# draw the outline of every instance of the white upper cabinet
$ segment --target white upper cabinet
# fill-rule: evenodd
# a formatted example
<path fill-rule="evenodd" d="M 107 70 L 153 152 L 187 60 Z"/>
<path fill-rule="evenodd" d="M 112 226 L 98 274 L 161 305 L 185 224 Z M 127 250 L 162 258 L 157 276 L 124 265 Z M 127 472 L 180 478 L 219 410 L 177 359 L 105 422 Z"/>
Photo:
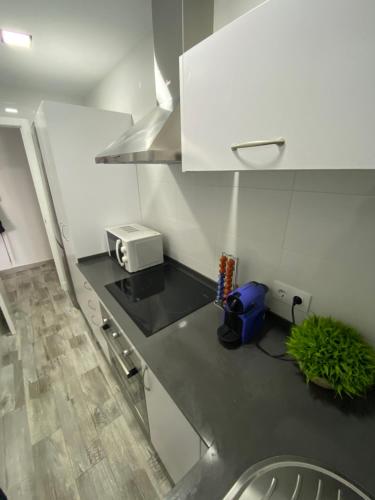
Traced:
<path fill-rule="evenodd" d="M 51 192 L 63 240 L 69 259 L 72 254 L 74 259 L 107 251 L 104 228 L 108 226 L 140 221 L 140 217 L 136 165 L 95 165 L 95 155 L 113 140 L 131 126 L 131 115 L 87 107 L 54 102 L 42 102 L 35 118 L 35 123 Z"/>
<path fill-rule="evenodd" d="M 374 131 L 375 127 L 375 1 L 368 0 L 269 0 L 223 28 L 184 54 L 181 59 L 182 145 L 183 170 L 235 170 L 306 169 L 373 169 L 375 165 Z M 234 150 L 230 146 L 257 141 L 269 141 L 285 138 L 285 145 L 265 145 Z"/>

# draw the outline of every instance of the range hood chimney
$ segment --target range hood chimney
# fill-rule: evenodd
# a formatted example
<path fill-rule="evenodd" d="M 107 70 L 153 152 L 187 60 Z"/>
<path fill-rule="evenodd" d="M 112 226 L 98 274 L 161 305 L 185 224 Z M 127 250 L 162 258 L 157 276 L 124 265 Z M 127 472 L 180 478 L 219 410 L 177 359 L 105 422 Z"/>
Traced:
<path fill-rule="evenodd" d="M 152 0 L 152 14 L 154 45 L 154 65 L 157 106 L 149 113 L 108 146 L 104 151 L 97 155 L 95 159 L 96 163 L 103 163 L 112 164 L 116 163 L 127 164 L 148 163 L 163 164 L 177 164 L 181 162 L 181 139 L 179 89 L 179 56 L 194 45 L 211 34 L 213 30 L 213 16 L 214 0 Z"/>

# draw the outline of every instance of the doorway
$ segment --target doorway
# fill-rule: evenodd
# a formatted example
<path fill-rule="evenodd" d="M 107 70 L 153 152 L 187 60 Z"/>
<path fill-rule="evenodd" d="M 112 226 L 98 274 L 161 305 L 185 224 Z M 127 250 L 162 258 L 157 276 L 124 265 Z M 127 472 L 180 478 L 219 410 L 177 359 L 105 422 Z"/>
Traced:
<path fill-rule="evenodd" d="M 0 162 L 1 164 L 1 137 L 4 137 L 3 143 L 8 155 L 4 170 L 5 176 L 9 175 L 8 184 L 11 188 L 11 193 L 5 194 L 3 182 L 0 182 L 0 220 L 2 216 L 5 231 L 0 236 L 4 241 L 0 250 L 0 270 L 22 266 L 53 258 L 62 289 L 71 294 L 70 276 L 67 271 L 65 253 L 59 242 L 60 232 L 54 216 L 54 208 L 49 196 L 48 184 L 44 175 L 29 121 L 25 119 L 9 118 L 0 116 Z M 23 169 L 21 175 L 17 169 L 11 171 L 8 165 L 13 162 L 17 165 L 23 160 Z M 12 152 L 16 152 L 15 159 L 10 159 Z M 1 202 L 3 197 L 7 199 L 7 205 Z M 18 177 L 22 178 L 22 183 L 17 182 Z M 0 181 L 2 172 L 0 164 Z"/>

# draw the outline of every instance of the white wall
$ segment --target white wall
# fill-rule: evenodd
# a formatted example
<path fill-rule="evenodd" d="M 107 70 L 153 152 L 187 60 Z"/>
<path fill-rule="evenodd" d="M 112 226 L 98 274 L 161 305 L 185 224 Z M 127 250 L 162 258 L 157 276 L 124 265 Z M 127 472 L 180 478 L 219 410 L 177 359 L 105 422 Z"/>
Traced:
<path fill-rule="evenodd" d="M 146 38 L 125 57 L 89 94 L 85 100 L 86 104 L 109 110 L 131 113 L 135 121 L 142 117 L 156 105 L 153 58 L 153 38 L 151 32 L 151 20 L 149 20 L 150 28 L 150 35 Z"/>
<path fill-rule="evenodd" d="M 239 283 L 256 280 L 271 284 L 276 278 L 313 294 L 311 309 L 315 313 L 331 315 L 353 324 L 375 342 L 374 319 L 372 313 L 375 294 L 375 231 L 375 172 L 295 172 L 182 173 L 178 167 L 142 165 L 138 167 L 143 220 L 146 224 L 164 233 L 166 253 L 214 279 L 217 275 L 219 254 L 223 251 L 232 252 L 240 258 Z M 271 308 L 290 319 L 290 309 L 275 301 Z"/>
<path fill-rule="evenodd" d="M 31 264 L 52 258 L 42 218 L 20 133 L 19 129 L 0 127 L 0 218 L 5 226 L 7 239 L 14 257 L 16 266 Z M 12 267 L 7 256 L 2 239 L 0 239 L 0 269 L 6 269 Z"/>
<path fill-rule="evenodd" d="M 253 172 L 229 173 L 181 173 L 181 167 L 139 165 L 138 170 L 143 222 L 163 232 L 166 252 L 186 264 L 211 277 L 216 279 L 218 258 L 222 251 L 234 252 L 240 259 L 240 284 L 249 280 L 259 280 L 269 284 L 276 278 L 313 294 L 311 311 L 334 316 L 357 326 L 375 344 L 375 323 L 372 312 L 375 293 L 375 230 L 375 172 Z M 148 85 L 132 99 L 126 100 L 127 89 L 135 89 L 139 74 L 147 75 L 149 59 L 133 53 L 130 64 L 134 71 L 116 70 L 90 95 L 90 104 L 112 109 L 131 112 L 138 117 L 143 113 L 142 101 L 149 104 L 155 96 Z M 261 2 L 253 0 L 215 0 L 215 28 L 222 26 Z M 290 309 L 275 301 L 272 305 L 273 310 L 290 319 Z M 121 66 L 126 69 L 128 62 L 122 61 Z"/>
<path fill-rule="evenodd" d="M 267 0 L 215 0 L 214 7 L 214 32 L 253 8 Z"/>
<path fill-rule="evenodd" d="M 52 92 L 48 93 L 44 91 L 34 90 L 27 87 L 27 82 L 25 82 L 25 87 L 16 87 L 0 86 L 0 116 L 15 116 L 18 118 L 25 118 L 32 120 L 37 109 L 42 100 L 49 100 L 61 102 L 65 102 L 75 104 L 82 104 L 82 99 L 78 97 L 66 96 Z M 8 114 L 4 111 L 6 107 L 12 107 L 18 109 L 19 113 L 16 115 L 12 115 Z"/>

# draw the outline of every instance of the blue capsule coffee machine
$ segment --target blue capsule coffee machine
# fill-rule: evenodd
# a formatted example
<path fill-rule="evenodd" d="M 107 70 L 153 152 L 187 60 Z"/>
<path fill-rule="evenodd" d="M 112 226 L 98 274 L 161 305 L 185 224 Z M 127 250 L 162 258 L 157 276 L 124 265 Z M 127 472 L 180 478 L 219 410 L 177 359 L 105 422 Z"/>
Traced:
<path fill-rule="evenodd" d="M 265 284 L 252 281 L 236 289 L 228 295 L 224 308 L 224 323 L 217 329 L 218 338 L 221 344 L 227 348 L 232 349 L 250 342 L 253 337 L 261 330 L 263 324 L 266 308 L 265 299 L 268 288 Z"/>

